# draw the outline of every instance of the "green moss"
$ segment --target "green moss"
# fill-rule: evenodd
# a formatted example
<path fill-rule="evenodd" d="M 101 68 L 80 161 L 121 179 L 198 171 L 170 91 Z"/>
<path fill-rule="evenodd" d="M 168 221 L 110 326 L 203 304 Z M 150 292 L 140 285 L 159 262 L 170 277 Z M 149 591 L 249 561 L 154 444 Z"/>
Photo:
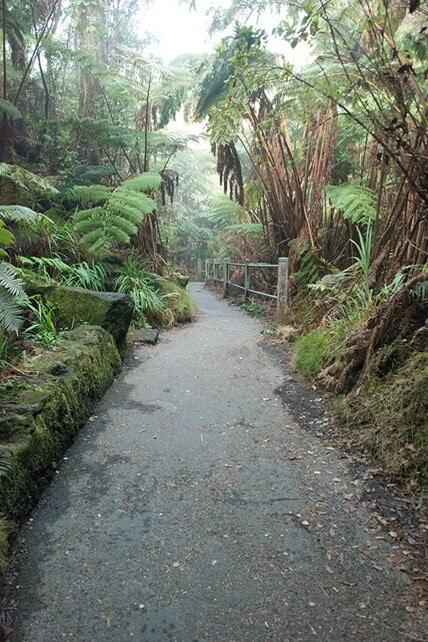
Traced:
<path fill-rule="evenodd" d="M 26 290 L 29 295 L 39 295 L 55 306 L 59 328 L 65 328 L 69 329 L 81 324 L 87 324 L 101 327 L 110 332 L 119 348 L 123 347 L 133 314 L 133 306 L 131 300 L 124 294 L 105 292 L 94 292 L 80 288 L 66 287 L 54 284 L 44 285 L 28 282 Z"/>
<path fill-rule="evenodd" d="M 191 321 L 194 317 L 197 311 L 197 307 L 194 301 L 187 291 L 178 285 L 170 281 L 162 280 L 161 288 L 164 295 L 163 301 L 165 306 L 164 319 L 168 325 L 173 325 L 176 323 L 182 323 Z"/>
<path fill-rule="evenodd" d="M 168 278 L 169 280 L 175 283 L 184 289 L 186 288 L 189 282 L 189 277 L 186 275 L 182 274 L 179 272 L 174 272 L 170 274 L 169 273 Z"/>
<path fill-rule="evenodd" d="M 67 446 L 71 443 L 76 432 L 90 415 L 94 402 L 100 398 L 120 367 L 121 361 L 116 345 L 111 335 L 100 327 L 83 326 L 65 334 L 59 346 L 29 359 L 21 364 L 23 370 L 34 373 L 34 378 L 18 379 L 14 383 L 8 382 L 0 386 L 0 519 L 18 521 L 30 510 Z"/>
<path fill-rule="evenodd" d="M 305 376 L 312 377 L 317 374 L 325 362 L 330 352 L 330 336 L 327 328 L 322 328 L 310 332 L 298 338 L 294 345 L 294 363 L 296 368 Z"/>
<path fill-rule="evenodd" d="M 343 399 L 341 417 L 345 420 L 351 436 L 357 442 L 369 450 L 374 460 L 388 474 L 394 477 L 404 479 L 415 479 L 423 486 L 428 486 L 428 352 L 415 352 L 410 354 L 402 365 L 391 369 L 385 376 L 374 375 L 359 392 L 358 396 L 351 394 Z"/>

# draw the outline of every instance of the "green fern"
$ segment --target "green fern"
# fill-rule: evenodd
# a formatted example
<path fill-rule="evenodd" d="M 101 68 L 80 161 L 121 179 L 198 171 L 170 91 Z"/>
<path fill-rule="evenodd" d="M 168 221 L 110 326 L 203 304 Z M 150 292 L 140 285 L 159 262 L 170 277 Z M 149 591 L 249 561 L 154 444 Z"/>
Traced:
<path fill-rule="evenodd" d="M 107 255 L 110 248 L 114 243 L 127 245 L 138 230 L 145 217 L 156 210 L 156 202 L 143 192 L 151 191 L 160 185 L 161 179 L 159 174 L 145 173 L 126 181 L 112 192 L 108 194 L 103 204 L 93 208 L 77 211 L 74 217 L 74 229 L 81 235 L 81 241 L 88 249 L 92 255 L 101 256 Z M 85 191 L 79 188 L 73 192 L 76 196 L 83 194 L 82 204 L 87 203 L 90 192 L 100 195 L 103 190 L 103 186 L 93 186 Z"/>
<path fill-rule="evenodd" d="M 0 162 L 0 177 L 7 178 L 21 188 L 33 194 L 41 196 L 54 196 L 59 195 L 59 191 L 46 179 L 35 174 L 19 166 Z"/>
<path fill-rule="evenodd" d="M 111 190 L 109 187 L 102 185 L 92 185 L 90 186 L 75 186 L 71 192 L 71 196 L 80 202 L 84 205 L 90 205 L 88 204 L 96 205 L 104 203 L 111 197 Z"/>
<path fill-rule="evenodd" d="M 23 289 L 23 284 L 16 276 L 16 270 L 8 262 L 2 261 L 0 263 L 0 327 L 12 332 L 17 332 L 22 324 L 22 319 L 20 305 L 20 301 L 26 301 L 27 297 Z"/>
<path fill-rule="evenodd" d="M 254 236 L 261 236 L 263 233 L 263 226 L 258 223 L 242 223 L 240 224 L 235 224 L 228 226 L 226 231 L 229 233 L 245 235 Z"/>
<path fill-rule="evenodd" d="M 1 245 L 5 246 L 9 246 L 13 244 L 15 240 L 15 238 L 12 232 L 6 228 L 5 224 L 1 219 L 0 221 L 0 247 Z M 3 252 L 5 251 L 0 249 L 0 256 L 5 253 Z"/>
<path fill-rule="evenodd" d="M 126 181 L 123 185 L 127 188 L 141 192 L 150 192 L 159 189 L 162 183 L 162 179 L 159 173 L 155 172 L 145 172 Z"/>
<path fill-rule="evenodd" d="M 304 242 L 299 249 L 298 262 L 297 261 L 298 269 L 293 275 L 293 281 L 297 288 L 300 289 L 317 282 L 319 279 L 320 273 L 321 261 L 316 252 L 309 244 L 308 242 Z M 291 241 L 290 245 L 291 247 L 296 243 Z"/>
<path fill-rule="evenodd" d="M 328 185 L 326 188 L 326 195 L 329 201 L 331 207 L 341 212 L 344 218 L 350 220 L 354 223 L 367 225 L 376 219 L 377 214 L 376 201 L 376 195 L 374 191 L 357 183 L 344 183 L 338 186 Z"/>
<path fill-rule="evenodd" d="M 21 112 L 17 109 L 15 105 L 9 101 L 4 99 L 5 98 L 0 98 L 0 112 L 7 116 L 13 120 L 17 120 L 23 117 L 22 116 Z"/>
<path fill-rule="evenodd" d="M 16 223 L 36 223 L 40 221 L 45 216 L 27 207 L 19 205 L 0 205 L 0 219 L 4 221 Z"/>

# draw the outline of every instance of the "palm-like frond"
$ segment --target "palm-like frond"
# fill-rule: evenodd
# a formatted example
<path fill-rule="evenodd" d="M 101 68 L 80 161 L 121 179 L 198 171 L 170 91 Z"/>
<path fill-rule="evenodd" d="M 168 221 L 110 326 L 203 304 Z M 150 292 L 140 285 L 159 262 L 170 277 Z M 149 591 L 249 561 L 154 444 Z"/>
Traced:
<path fill-rule="evenodd" d="M 26 191 L 37 195 L 46 196 L 54 196 L 59 194 L 59 192 L 48 180 L 29 171 L 19 166 L 0 162 L 0 177 L 7 178 Z"/>
<path fill-rule="evenodd" d="M 111 190 L 109 187 L 102 185 L 92 185 L 90 186 L 76 186 L 71 192 L 71 196 L 76 199 L 84 205 L 90 205 L 88 204 L 96 205 L 104 203 L 110 198 L 111 194 Z"/>
<path fill-rule="evenodd" d="M 0 220 L 16 223 L 35 223 L 40 221 L 45 216 L 27 207 L 19 205 L 0 205 Z"/>
<path fill-rule="evenodd" d="M 129 189 L 134 190 L 138 192 L 150 192 L 160 188 L 162 179 L 159 173 L 155 172 L 145 172 L 124 182 L 122 186 L 123 189 Z"/>
<path fill-rule="evenodd" d="M 23 290 L 23 284 L 16 276 L 16 271 L 11 265 L 1 260 L 0 265 L 0 326 L 9 331 L 17 332 L 22 322 L 21 309 L 20 311 L 19 300 L 26 300 L 27 296 Z"/>
<path fill-rule="evenodd" d="M 15 105 L 9 101 L 4 99 L 5 98 L 0 98 L 0 111 L 2 114 L 7 116 L 13 120 L 18 120 L 16 119 L 23 118 L 21 112 L 17 109 Z"/>
<path fill-rule="evenodd" d="M 23 288 L 22 282 L 18 279 L 16 275 L 16 271 L 14 267 L 5 261 L 0 261 L 0 287 L 7 291 L 10 294 L 15 297 L 26 298 Z"/>
<path fill-rule="evenodd" d="M 126 181 L 112 192 L 108 192 L 100 186 L 93 186 L 89 188 L 76 188 L 73 193 L 75 197 L 80 197 L 83 204 L 101 202 L 93 200 L 100 197 L 103 199 L 103 204 L 93 208 L 77 211 L 74 217 L 74 229 L 82 235 L 81 242 L 94 254 L 104 253 L 113 243 L 128 244 L 137 231 L 144 218 L 156 210 L 156 202 L 144 192 L 152 192 L 161 185 L 162 179 L 158 173 L 147 172 Z"/>
<path fill-rule="evenodd" d="M 344 218 L 348 219 L 357 224 L 363 224 L 367 225 L 375 219 L 377 214 L 376 201 L 376 195 L 374 191 L 366 187 L 356 183 L 344 183 L 337 186 L 330 185 L 326 187 L 326 194 L 331 207 L 341 212 Z"/>

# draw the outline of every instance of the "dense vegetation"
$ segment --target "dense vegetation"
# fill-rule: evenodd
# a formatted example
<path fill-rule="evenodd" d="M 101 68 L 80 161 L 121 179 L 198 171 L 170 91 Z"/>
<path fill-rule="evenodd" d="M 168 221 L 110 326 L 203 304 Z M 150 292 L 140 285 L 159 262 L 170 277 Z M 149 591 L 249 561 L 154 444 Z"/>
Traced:
<path fill-rule="evenodd" d="M 138 38 L 130 25 L 139 3 L 130 2 L 74 1 L 68 2 L 2 2 L 1 9 L 2 62 L 0 112 L 0 239 L 2 258 L 0 265 L 0 361 L 7 370 L 24 354 L 39 344 L 53 346 L 59 333 L 56 310 L 39 296 L 28 297 L 28 283 L 58 283 L 95 290 L 112 290 L 129 294 L 135 304 L 135 324 L 169 325 L 192 317 L 194 305 L 179 283 L 162 238 L 159 215 L 168 200 L 172 199 L 178 183 L 178 174 L 168 167 L 174 155 L 188 144 L 185 136 L 162 129 L 175 112 L 168 92 L 181 89 L 196 62 L 191 55 L 182 63 L 178 80 L 174 70 L 164 70 L 160 64 L 148 63 L 143 54 L 150 37 Z"/>
<path fill-rule="evenodd" d="M 75 0 L 1 1 L 0 12 L 3 60 L 0 79 L 0 242 L 2 249 L 0 268 L 0 359 L 8 365 L 39 341 L 50 346 L 56 337 L 55 309 L 25 294 L 25 284 L 34 279 L 130 293 L 136 307 L 136 324 L 169 324 L 192 315 L 192 305 L 178 284 L 174 264 L 193 270 L 197 259 L 230 257 L 242 260 L 273 261 L 288 255 L 291 269 L 290 318 L 302 333 L 295 345 L 296 364 L 307 376 L 318 378 L 335 393 L 347 395 L 342 410 L 354 437 L 363 442 L 386 469 L 417 484 L 427 480 L 428 427 L 426 422 L 428 253 L 427 13 L 421 2 L 395 0 L 382 2 L 231 0 L 229 8 L 212 12 L 212 30 L 226 33 L 213 55 L 187 54 L 166 67 L 150 58 L 150 36 L 135 33 L 137 1 Z M 268 13 L 273 15 L 275 42 L 287 43 L 284 50 L 301 52 L 301 63 L 290 64 L 290 56 L 275 54 L 272 35 L 259 28 L 255 19 Z M 206 138 L 174 132 L 171 125 L 178 114 L 203 126 Z M 224 194 L 213 183 L 217 171 Z"/>
<path fill-rule="evenodd" d="M 289 255 L 292 282 L 290 317 L 303 333 L 294 346 L 296 365 L 306 376 L 317 377 L 333 392 L 347 395 L 341 409 L 353 439 L 363 444 L 387 472 L 410 479 L 413 485 L 428 480 L 427 370 L 428 220 L 427 56 L 426 10 L 419 3 L 393 2 L 264 2 L 235 0 L 226 12 L 216 12 L 214 28 L 221 28 L 245 17 L 245 27 L 236 22 L 233 36 L 225 38 L 210 61 L 199 85 L 196 117 L 207 118 L 207 126 L 223 188 L 235 205 L 226 209 L 239 227 L 228 227 L 219 253 L 243 260 L 274 260 L 279 256 Z M 249 19 L 270 9 L 277 15 L 276 34 L 286 40 L 292 48 L 305 48 L 308 63 L 297 67 L 271 52 L 266 33 L 249 25 Z"/>

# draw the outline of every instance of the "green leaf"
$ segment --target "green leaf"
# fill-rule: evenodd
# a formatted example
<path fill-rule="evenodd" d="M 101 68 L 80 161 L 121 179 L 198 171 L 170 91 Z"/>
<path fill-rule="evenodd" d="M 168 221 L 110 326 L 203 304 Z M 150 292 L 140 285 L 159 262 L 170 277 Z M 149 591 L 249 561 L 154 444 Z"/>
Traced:
<path fill-rule="evenodd" d="M 326 195 L 331 207 L 341 212 L 343 217 L 350 220 L 354 223 L 367 225 L 376 219 L 377 214 L 377 201 L 375 191 L 356 183 L 344 183 L 338 186 L 328 185 L 326 188 Z"/>
<path fill-rule="evenodd" d="M 5 98 L 0 98 L 0 112 L 7 116 L 13 120 L 16 120 L 22 118 L 21 112 L 17 109 L 15 105 L 9 101 L 4 99 Z"/>

